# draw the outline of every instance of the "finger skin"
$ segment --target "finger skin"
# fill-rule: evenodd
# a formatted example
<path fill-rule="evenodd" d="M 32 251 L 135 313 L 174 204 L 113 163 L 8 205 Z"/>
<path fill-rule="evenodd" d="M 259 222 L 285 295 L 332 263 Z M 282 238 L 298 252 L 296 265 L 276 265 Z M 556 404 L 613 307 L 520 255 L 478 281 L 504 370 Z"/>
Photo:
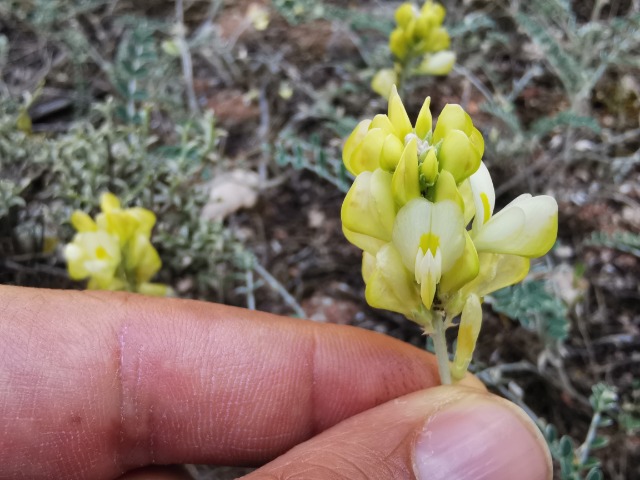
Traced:
<path fill-rule="evenodd" d="M 439 416 L 443 417 L 455 410 L 469 432 L 469 437 L 474 437 L 487 446 L 486 450 L 469 448 L 464 438 L 454 445 L 446 445 L 437 452 L 428 448 L 427 455 L 441 457 L 431 470 L 418 478 L 441 479 L 507 480 L 520 479 L 552 480 L 551 458 L 541 433 L 519 408 L 505 400 L 478 389 L 458 385 L 437 387 L 407 395 L 349 418 L 297 447 L 247 476 L 242 480 L 346 480 L 368 480 L 413 479 L 418 476 L 416 443 L 427 434 L 437 439 L 448 437 L 444 430 L 455 427 L 452 422 L 440 426 L 440 432 L 429 430 Z M 452 474 L 437 468 L 462 464 L 464 473 Z M 485 414 L 490 411 L 499 413 L 487 420 Z"/>
<path fill-rule="evenodd" d="M 386 336 L 351 327 L 320 324 L 201 302 L 173 299 L 156 299 L 129 294 L 28 289 L 2 286 L 0 290 L 0 478 L 112 478 L 132 468 L 155 463 L 215 463 L 231 465 L 261 464 L 348 417 L 407 393 L 440 383 L 433 356 Z"/>

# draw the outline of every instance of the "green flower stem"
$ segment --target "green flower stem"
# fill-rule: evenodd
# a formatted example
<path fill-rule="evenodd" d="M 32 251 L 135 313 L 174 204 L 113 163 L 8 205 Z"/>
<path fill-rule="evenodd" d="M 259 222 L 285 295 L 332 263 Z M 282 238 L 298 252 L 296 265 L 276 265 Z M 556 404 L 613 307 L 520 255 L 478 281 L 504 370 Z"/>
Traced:
<path fill-rule="evenodd" d="M 433 339 L 441 382 L 444 385 L 448 385 L 452 384 L 451 371 L 450 373 L 449 358 L 447 348 L 445 333 L 444 323 L 440 315 L 434 315 L 432 323 L 433 329 L 432 337 Z"/>
<path fill-rule="evenodd" d="M 416 56 L 412 50 L 408 52 L 405 58 L 398 63 L 400 66 L 398 74 L 396 87 L 400 96 L 404 94 L 405 81 L 409 75 L 409 69 L 410 65 L 413 61 Z"/>
<path fill-rule="evenodd" d="M 602 415 L 600 411 L 596 411 L 593 416 L 590 424 L 586 438 L 584 442 L 578 450 L 578 458 L 580 465 L 584 465 L 587 461 L 589 457 L 591 445 L 595 439 L 597 434 L 597 430 L 600 424 Z"/>

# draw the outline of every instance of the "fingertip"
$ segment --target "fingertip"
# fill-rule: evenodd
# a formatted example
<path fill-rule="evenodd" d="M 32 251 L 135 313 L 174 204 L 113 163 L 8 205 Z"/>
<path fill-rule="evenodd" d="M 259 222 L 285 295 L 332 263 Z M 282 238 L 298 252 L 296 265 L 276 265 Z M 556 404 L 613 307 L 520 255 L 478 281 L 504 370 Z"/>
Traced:
<path fill-rule="evenodd" d="M 490 394 L 468 396 L 429 416 L 417 435 L 414 447 L 414 470 L 417 480 L 442 480 L 454 478 L 461 480 L 509 480 L 516 478 L 523 480 L 543 480 L 552 478 L 552 466 L 550 453 L 539 430 L 529 417 L 515 404 Z"/>
<path fill-rule="evenodd" d="M 253 480 L 271 478 L 304 478 L 308 480 L 334 478 L 415 478 L 422 480 L 456 479 L 461 480 L 547 480 L 552 476 L 550 457 L 545 443 L 536 427 L 520 409 L 508 402 L 478 389 L 476 384 L 470 387 L 461 385 L 435 387 L 399 398 L 350 418 L 293 449 L 286 454 L 245 478 Z"/>
<path fill-rule="evenodd" d="M 486 386 L 474 375 L 468 372 L 467 372 L 463 378 L 457 383 L 457 385 L 471 388 L 482 391 L 482 392 L 486 392 Z"/>

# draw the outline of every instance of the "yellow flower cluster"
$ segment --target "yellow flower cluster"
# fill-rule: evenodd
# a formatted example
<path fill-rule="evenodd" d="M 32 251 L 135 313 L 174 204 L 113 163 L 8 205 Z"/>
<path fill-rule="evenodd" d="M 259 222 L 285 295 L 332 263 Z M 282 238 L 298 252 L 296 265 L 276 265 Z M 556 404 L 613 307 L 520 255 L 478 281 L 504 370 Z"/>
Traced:
<path fill-rule="evenodd" d="M 418 66 L 409 73 L 421 75 L 446 75 L 451 71 L 456 59 L 455 53 L 449 50 L 450 42 L 450 37 L 447 31 L 442 25 L 447 11 L 441 4 L 432 1 L 428 1 L 419 9 L 409 2 L 401 4 L 395 12 L 396 27 L 391 34 L 389 40 L 389 48 L 396 60 L 394 69 L 382 69 L 374 77 L 372 81 L 372 89 L 386 98 L 389 94 L 392 85 L 398 84 L 400 77 L 407 74 L 406 70 L 411 68 L 410 64 L 415 58 L 420 60 Z"/>
<path fill-rule="evenodd" d="M 164 284 L 150 283 L 151 278 L 158 272 L 162 265 L 159 255 L 149 239 L 156 220 L 154 213 L 146 209 L 138 207 L 122 209 L 119 201 L 113 194 L 105 193 L 100 199 L 101 213 L 96 216 L 95 220 L 82 211 L 74 211 L 70 220 L 77 232 L 72 242 L 66 245 L 64 252 L 70 277 L 75 280 L 89 279 L 88 288 L 95 290 L 126 290 L 150 295 L 163 296 L 171 294 L 172 290 Z"/>
<path fill-rule="evenodd" d="M 362 274 L 366 284 L 365 297 L 371 306 L 398 312 L 423 326 L 427 334 L 451 326 L 454 318 L 462 313 L 453 376 L 460 379 L 468 367 L 480 327 L 482 298 L 489 293 L 522 280 L 529 271 L 529 259 L 544 255 L 555 243 L 557 232 L 557 204 L 552 197 L 522 195 L 494 215 L 495 195 L 490 174 L 483 162 L 484 140 L 468 114 L 458 105 L 448 103 L 442 111 L 433 130 L 429 97 L 425 101 L 416 121 L 412 124 L 394 85 L 389 100 L 388 113 L 361 122 L 346 141 L 343 152 L 343 163 L 356 178 L 344 201 L 341 214 L 344 234 L 349 241 L 363 250 Z"/>

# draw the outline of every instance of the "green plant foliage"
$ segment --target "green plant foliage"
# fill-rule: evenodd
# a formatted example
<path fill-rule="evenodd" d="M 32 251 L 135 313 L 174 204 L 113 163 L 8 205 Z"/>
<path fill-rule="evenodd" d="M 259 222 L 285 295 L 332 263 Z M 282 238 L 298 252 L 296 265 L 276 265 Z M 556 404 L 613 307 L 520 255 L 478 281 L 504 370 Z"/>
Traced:
<path fill-rule="evenodd" d="M 563 47 L 551 34 L 549 29 L 542 23 L 535 18 L 526 14 L 520 13 L 515 16 L 518 23 L 523 29 L 543 50 L 545 54 L 545 58 L 552 67 L 562 82 L 567 92 L 572 93 L 576 93 L 580 91 L 585 81 L 582 77 L 584 74 L 577 60 L 566 51 Z"/>
<path fill-rule="evenodd" d="M 327 152 L 320 143 L 318 137 L 312 137 L 311 141 L 307 141 L 297 137 L 283 137 L 276 143 L 274 156 L 277 163 L 282 166 L 290 165 L 297 169 L 305 169 L 313 172 L 334 185 L 341 191 L 346 193 L 348 191 L 353 179 L 346 170 L 342 161 L 335 158 L 333 152 Z"/>
<path fill-rule="evenodd" d="M 113 61 L 109 66 L 109 76 L 119 96 L 94 104 L 86 117 L 73 121 L 68 131 L 50 136 L 31 134 L 18 127 L 18 119 L 25 106 L 6 101 L 0 102 L 0 170 L 3 180 L 0 184 L 1 219 L 13 207 L 33 208 L 43 212 L 46 223 L 54 230 L 50 233 L 62 243 L 67 242 L 73 234 L 67 223 L 71 212 L 77 209 L 87 212 L 96 212 L 100 194 L 108 190 L 117 195 L 126 206 L 142 205 L 153 210 L 158 219 L 153 241 L 166 265 L 162 273 L 167 280 L 177 279 L 190 286 L 188 294 L 204 298 L 222 300 L 228 284 L 247 263 L 239 259 L 247 255 L 241 244 L 222 225 L 201 218 L 200 213 L 208 198 L 205 181 L 218 171 L 218 145 L 224 133 L 218 129 L 212 112 L 192 117 L 186 112 L 181 99 L 181 87 L 170 79 L 176 59 L 165 55 L 159 47 L 155 24 L 133 18 L 121 20 L 130 28 L 125 30 Z M 15 236 L 25 220 L 24 215 L 6 221 L 2 231 Z M 38 180 L 39 186 L 27 189 Z"/>
<path fill-rule="evenodd" d="M 274 0 L 273 4 L 277 11 L 291 24 L 296 24 L 310 21 L 324 17 L 325 13 L 325 9 L 323 2 L 319 2 L 314 0 Z"/>
<path fill-rule="evenodd" d="M 590 456 L 590 452 L 602 448 L 608 444 L 608 438 L 597 435 L 597 430 L 610 425 L 610 419 L 603 414 L 613 412 L 617 407 L 617 396 L 614 389 L 604 384 L 597 384 L 592 387 L 592 394 L 589 399 L 593 409 L 592 421 L 585 440 L 578 448 L 574 439 L 567 435 L 558 438 L 557 428 L 550 424 L 546 425 L 542 430 L 544 436 L 550 449 L 552 456 L 560 464 L 560 476 L 562 480 L 591 480 L 603 478 L 600 468 L 600 459 Z"/>
<path fill-rule="evenodd" d="M 617 407 L 618 397 L 616 391 L 608 385 L 601 383 L 592 386 L 592 393 L 589 399 L 589 401 L 594 411 L 600 413 L 611 411 Z"/>
<path fill-rule="evenodd" d="M 26 204 L 24 200 L 20 195 L 24 187 L 15 184 L 12 180 L 4 179 L 0 179 L 0 218 L 1 218 L 7 215 L 12 207 L 24 207 Z"/>
<path fill-rule="evenodd" d="M 278 13 L 281 15 L 292 25 L 311 22 L 317 20 L 339 21 L 349 25 L 355 29 L 376 30 L 386 35 L 390 33 L 393 28 L 393 23 L 392 19 L 372 15 L 357 9 L 346 8 L 316 0 L 273 0 L 273 5 Z"/>
<path fill-rule="evenodd" d="M 555 115 L 540 119 L 533 123 L 530 129 L 533 134 L 539 137 L 546 135 L 558 127 L 571 127 L 588 129 L 595 133 L 601 133 L 601 128 L 597 120 L 591 117 L 579 115 L 570 111 L 562 111 Z"/>
<path fill-rule="evenodd" d="M 545 342 L 562 341 L 567 338 L 570 326 L 567 316 L 567 307 L 562 300 L 549 292 L 546 287 L 546 281 L 533 280 L 509 287 L 493 293 L 491 305 L 494 311 L 505 315 L 520 322 L 523 327 L 529 330 L 537 332 Z"/>
<path fill-rule="evenodd" d="M 520 28 L 544 51 L 546 60 L 562 83 L 573 104 L 577 99 L 586 98 L 609 66 L 638 64 L 638 57 L 629 54 L 640 47 L 640 14 L 635 13 L 622 17 L 600 20 L 599 16 L 603 3 L 597 1 L 590 21 L 579 25 L 569 2 L 558 0 L 537 0 L 515 13 L 514 17 Z"/>
<path fill-rule="evenodd" d="M 604 247 L 613 249 L 632 254 L 637 257 L 640 257 L 640 235 L 630 232 L 625 232 L 621 231 L 610 234 L 603 232 L 594 232 L 588 240 L 584 244 L 588 246 Z"/>

